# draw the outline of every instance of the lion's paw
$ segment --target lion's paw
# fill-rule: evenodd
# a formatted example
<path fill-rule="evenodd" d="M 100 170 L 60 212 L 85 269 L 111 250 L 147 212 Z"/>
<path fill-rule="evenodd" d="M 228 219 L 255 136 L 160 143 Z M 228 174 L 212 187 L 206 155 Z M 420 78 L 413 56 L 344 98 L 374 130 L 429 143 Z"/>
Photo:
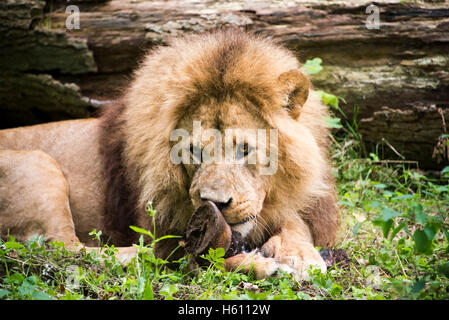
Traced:
<path fill-rule="evenodd" d="M 279 265 L 280 265 L 279 269 L 287 273 L 292 275 L 298 281 L 309 280 L 310 276 L 309 272 L 311 268 L 316 269 L 320 269 L 321 273 L 326 273 L 327 269 L 326 265 L 322 259 L 318 259 L 306 260 L 301 259 L 296 256 L 287 256 L 280 259 Z"/>
<path fill-rule="evenodd" d="M 242 253 L 226 259 L 225 264 L 225 269 L 229 271 L 241 271 L 246 273 L 253 272 L 258 279 L 266 278 L 272 276 L 278 271 L 279 265 L 273 258 L 268 258 L 263 256 L 256 250 L 249 253 Z"/>
<path fill-rule="evenodd" d="M 323 260 L 319 257 L 320 260 L 305 261 L 296 256 L 285 256 L 280 259 L 265 256 L 262 251 L 256 250 L 249 253 L 243 253 L 226 259 L 225 266 L 226 270 L 231 271 L 254 272 L 257 279 L 261 279 L 285 273 L 292 275 L 297 281 L 308 280 L 310 267 L 311 266 L 320 268 L 324 274 L 326 271 L 326 266 Z"/>

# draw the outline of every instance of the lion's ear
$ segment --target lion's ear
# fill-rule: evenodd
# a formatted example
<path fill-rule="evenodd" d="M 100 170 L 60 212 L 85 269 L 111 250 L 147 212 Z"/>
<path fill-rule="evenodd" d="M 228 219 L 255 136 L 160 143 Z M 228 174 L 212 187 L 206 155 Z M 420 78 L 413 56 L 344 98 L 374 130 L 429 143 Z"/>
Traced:
<path fill-rule="evenodd" d="M 278 80 L 283 94 L 285 94 L 285 101 L 284 108 L 286 108 L 294 119 L 297 119 L 300 113 L 302 107 L 306 101 L 308 97 L 309 91 L 309 81 L 307 77 L 302 73 L 298 70 L 294 69 L 283 73 L 279 76 Z"/>

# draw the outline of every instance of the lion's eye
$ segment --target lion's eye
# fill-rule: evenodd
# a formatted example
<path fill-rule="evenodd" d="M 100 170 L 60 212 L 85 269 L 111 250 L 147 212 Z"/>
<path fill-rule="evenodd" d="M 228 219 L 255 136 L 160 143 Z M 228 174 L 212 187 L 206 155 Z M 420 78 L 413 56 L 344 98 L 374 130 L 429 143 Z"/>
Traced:
<path fill-rule="evenodd" d="M 202 162 L 202 149 L 199 147 L 192 145 L 191 144 L 190 149 L 191 156 L 194 162 L 192 163 L 198 164 Z"/>
<path fill-rule="evenodd" d="M 238 160 L 246 156 L 250 153 L 251 149 L 247 143 L 241 143 L 243 144 L 239 144 L 237 147 L 236 159 Z"/>

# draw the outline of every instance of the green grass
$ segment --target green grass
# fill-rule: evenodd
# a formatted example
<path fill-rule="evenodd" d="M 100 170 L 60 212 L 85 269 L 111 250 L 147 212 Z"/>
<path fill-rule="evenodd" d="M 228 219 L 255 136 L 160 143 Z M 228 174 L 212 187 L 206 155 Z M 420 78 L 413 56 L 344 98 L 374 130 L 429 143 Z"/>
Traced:
<path fill-rule="evenodd" d="M 337 179 L 342 217 L 342 224 L 336 248 L 345 250 L 350 258 L 349 267 L 333 267 L 324 275 L 316 270 L 311 270 L 311 281 L 296 282 L 288 273 L 264 280 L 255 280 L 252 275 L 225 272 L 223 268 L 223 250 L 212 251 L 205 258 L 213 262 L 208 268 L 190 270 L 187 258 L 183 258 L 170 268 L 164 260 L 155 258 L 152 246 L 138 245 L 140 254 L 126 269 L 113 256 L 114 247 L 105 246 L 102 256 L 84 252 L 76 253 L 66 250 L 62 243 L 47 243 L 37 236 L 25 243 L 18 243 L 12 239 L 0 243 L 0 299 L 449 299 L 448 229 L 449 187 L 447 180 L 438 181 L 427 177 L 407 164 L 382 162 L 373 155 L 369 158 L 363 158 L 359 140 L 348 130 L 341 131 L 333 139 L 332 155 Z"/>

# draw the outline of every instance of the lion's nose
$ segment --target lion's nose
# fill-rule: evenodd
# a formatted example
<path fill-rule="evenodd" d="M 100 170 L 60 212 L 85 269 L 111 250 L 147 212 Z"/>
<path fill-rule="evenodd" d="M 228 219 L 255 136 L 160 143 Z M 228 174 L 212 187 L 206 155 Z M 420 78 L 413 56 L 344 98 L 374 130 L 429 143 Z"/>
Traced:
<path fill-rule="evenodd" d="M 225 208 L 229 207 L 232 201 L 232 197 L 227 196 L 220 192 L 212 190 L 201 190 L 200 193 L 200 197 L 202 201 L 210 201 L 214 203 L 220 211 L 224 210 Z"/>

